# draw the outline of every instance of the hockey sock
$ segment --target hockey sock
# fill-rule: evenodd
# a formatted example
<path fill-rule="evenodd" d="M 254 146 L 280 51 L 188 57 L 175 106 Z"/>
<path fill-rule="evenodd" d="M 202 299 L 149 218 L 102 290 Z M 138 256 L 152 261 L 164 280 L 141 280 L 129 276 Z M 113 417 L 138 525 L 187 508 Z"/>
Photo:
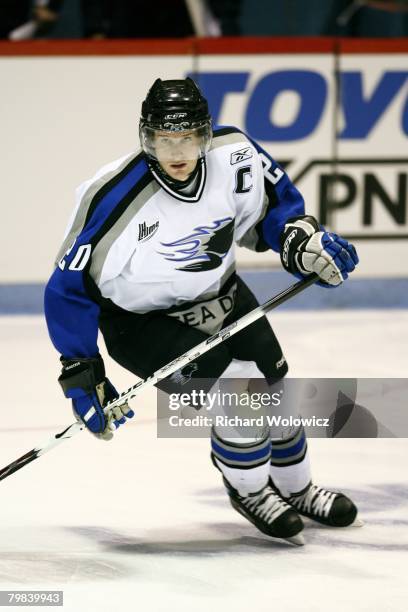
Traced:
<path fill-rule="evenodd" d="M 311 482 L 311 472 L 308 452 L 306 434 L 302 425 L 296 432 L 285 438 L 273 439 L 272 443 L 270 467 L 270 473 L 273 483 L 279 490 L 284 497 L 288 497 L 305 489 Z"/>
<path fill-rule="evenodd" d="M 267 485 L 269 477 L 269 465 L 271 454 L 271 443 L 268 431 L 262 439 L 247 439 L 237 442 L 237 439 L 221 439 L 213 427 L 211 436 L 212 456 L 214 464 L 222 473 L 228 482 L 237 490 L 240 495 L 247 495 L 259 491 Z"/>

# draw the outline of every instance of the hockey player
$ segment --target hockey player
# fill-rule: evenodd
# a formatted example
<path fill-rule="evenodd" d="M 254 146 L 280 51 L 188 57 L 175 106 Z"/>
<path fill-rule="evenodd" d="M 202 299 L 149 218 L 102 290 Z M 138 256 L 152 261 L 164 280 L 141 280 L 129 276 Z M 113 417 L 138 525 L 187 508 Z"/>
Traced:
<path fill-rule="evenodd" d="M 143 103 L 140 124 L 141 150 L 108 164 L 78 189 L 76 206 L 45 294 L 45 309 L 50 338 L 61 355 L 62 371 L 59 381 L 66 397 L 71 399 L 74 413 L 95 436 L 110 440 L 113 430 L 134 415 L 127 404 L 105 417 L 102 406 L 118 394 L 106 375 L 97 344 L 98 327 L 102 331 L 109 354 L 123 367 L 144 378 L 257 306 L 255 297 L 235 271 L 234 242 L 259 252 L 271 249 L 280 253 L 284 269 L 300 278 L 315 271 L 327 287 L 341 284 L 359 261 L 353 246 L 335 234 L 325 231 L 313 217 L 305 215 L 303 199 L 281 167 L 261 148 L 236 127 L 212 128 L 207 102 L 190 78 L 183 80 L 156 80 Z M 358 509 L 345 495 L 317 487 L 311 479 L 305 431 L 301 428 L 287 438 L 271 441 L 269 432 L 259 438 L 237 442 L 214 430 L 212 434 L 212 460 L 221 473 L 233 507 L 269 536 L 291 539 L 303 529 L 302 515 L 328 525 L 343 526 L 353 523 Z M 279 344 L 265 316 L 170 377 L 173 386 L 187 381 L 192 388 L 196 379 L 219 379 L 232 363 L 253 361 L 267 381 L 282 379 L 289 370 Z"/>

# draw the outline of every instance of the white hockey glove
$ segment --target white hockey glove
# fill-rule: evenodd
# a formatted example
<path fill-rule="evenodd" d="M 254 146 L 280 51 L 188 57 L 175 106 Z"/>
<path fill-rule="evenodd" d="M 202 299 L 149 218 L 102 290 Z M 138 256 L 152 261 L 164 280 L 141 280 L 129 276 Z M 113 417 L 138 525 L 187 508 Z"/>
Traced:
<path fill-rule="evenodd" d="M 281 237 L 281 261 L 286 270 L 295 275 L 307 276 L 313 272 L 318 274 L 324 286 L 337 286 L 348 278 L 348 274 L 354 270 L 359 260 L 354 246 L 336 234 L 324 230 L 313 216 L 304 216 L 288 220 Z"/>

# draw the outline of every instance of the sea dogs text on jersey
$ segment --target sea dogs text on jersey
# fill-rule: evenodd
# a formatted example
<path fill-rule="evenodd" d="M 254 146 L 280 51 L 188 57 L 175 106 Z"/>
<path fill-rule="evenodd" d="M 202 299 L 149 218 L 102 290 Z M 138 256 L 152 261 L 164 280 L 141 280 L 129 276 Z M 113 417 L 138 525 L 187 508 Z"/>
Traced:
<path fill-rule="evenodd" d="M 197 327 L 206 333 L 213 334 L 219 331 L 226 317 L 232 310 L 234 305 L 236 289 L 236 285 L 233 285 L 227 294 L 201 303 L 195 304 L 183 311 L 182 306 L 178 312 L 169 313 L 169 315 L 178 319 L 183 323 L 193 327 Z"/>

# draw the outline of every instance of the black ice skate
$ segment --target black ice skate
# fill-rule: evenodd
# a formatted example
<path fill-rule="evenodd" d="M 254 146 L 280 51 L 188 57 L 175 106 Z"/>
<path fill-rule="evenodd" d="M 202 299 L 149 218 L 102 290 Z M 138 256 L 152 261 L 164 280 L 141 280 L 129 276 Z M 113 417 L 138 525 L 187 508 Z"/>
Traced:
<path fill-rule="evenodd" d="M 304 539 L 300 532 L 302 531 L 304 526 L 302 521 L 297 512 L 290 507 L 270 486 L 266 486 L 258 492 L 249 494 L 244 496 L 239 494 L 237 490 L 231 486 L 227 480 L 223 478 L 230 500 L 232 507 L 256 526 L 260 531 L 269 536 L 284 539 L 289 542 L 298 545 L 304 545 Z"/>
<path fill-rule="evenodd" d="M 313 520 L 328 526 L 336 527 L 357 526 L 362 526 L 362 521 L 357 516 L 357 507 L 348 497 L 341 493 L 328 490 L 311 483 L 304 491 L 299 494 L 293 495 L 285 499 L 298 513 Z"/>

